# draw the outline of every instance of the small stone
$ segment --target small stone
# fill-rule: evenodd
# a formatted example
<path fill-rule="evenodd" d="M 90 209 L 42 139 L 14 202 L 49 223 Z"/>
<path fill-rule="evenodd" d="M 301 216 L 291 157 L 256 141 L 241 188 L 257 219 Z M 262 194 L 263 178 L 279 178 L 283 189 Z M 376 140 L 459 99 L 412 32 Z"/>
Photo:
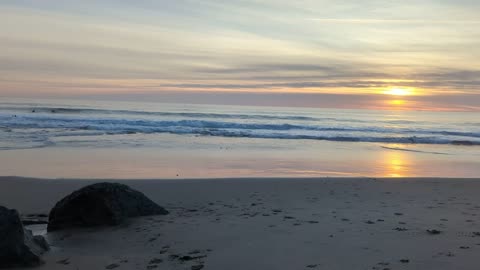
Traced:
<path fill-rule="evenodd" d="M 173 254 L 169 256 L 170 261 L 171 260 L 174 260 L 180 257 L 178 256 L 180 255 Z"/>

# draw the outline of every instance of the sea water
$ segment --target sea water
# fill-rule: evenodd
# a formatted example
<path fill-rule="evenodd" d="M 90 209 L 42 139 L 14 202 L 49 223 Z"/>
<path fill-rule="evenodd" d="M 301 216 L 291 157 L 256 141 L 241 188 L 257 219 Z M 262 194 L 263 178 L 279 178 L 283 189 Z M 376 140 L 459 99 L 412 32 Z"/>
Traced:
<path fill-rule="evenodd" d="M 349 110 L 310 108 L 259 107 L 98 101 L 39 100 L 5 99 L 0 102 L 0 170 L 2 174 L 39 177 L 138 178 L 162 178 L 300 176 L 414 176 L 480 177 L 480 114 L 471 112 L 433 112 Z"/>

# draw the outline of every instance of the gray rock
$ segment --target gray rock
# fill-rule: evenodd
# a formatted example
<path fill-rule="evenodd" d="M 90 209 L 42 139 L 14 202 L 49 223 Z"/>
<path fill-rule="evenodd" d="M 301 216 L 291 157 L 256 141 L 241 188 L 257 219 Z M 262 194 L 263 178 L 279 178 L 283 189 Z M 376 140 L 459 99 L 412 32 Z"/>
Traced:
<path fill-rule="evenodd" d="M 32 233 L 24 228 L 17 211 L 0 206 L 0 268 L 13 267 L 28 267 L 37 266 L 43 264 L 43 262 L 39 256 L 49 249 L 48 243 L 46 241 L 42 236 L 33 236 Z"/>
<path fill-rule="evenodd" d="M 43 236 L 39 235 L 35 235 L 34 237 L 33 235 L 33 242 L 38 246 L 44 250 L 46 251 L 50 249 L 49 245 L 45 238 Z"/>
<path fill-rule="evenodd" d="M 83 188 L 74 192 L 58 202 L 49 214 L 49 218 L 48 231 L 52 231 L 75 227 L 89 227 L 103 225 L 116 225 L 120 224 L 130 217 L 154 215 L 165 215 L 169 212 L 153 202 L 142 193 L 122 184 L 114 183 L 97 183 Z"/>

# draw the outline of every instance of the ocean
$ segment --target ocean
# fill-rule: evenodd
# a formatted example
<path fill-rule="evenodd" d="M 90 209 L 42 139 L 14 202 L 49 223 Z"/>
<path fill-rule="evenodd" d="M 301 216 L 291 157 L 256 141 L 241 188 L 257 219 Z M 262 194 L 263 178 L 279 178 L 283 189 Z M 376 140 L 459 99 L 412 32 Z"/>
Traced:
<path fill-rule="evenodd" d="M 148 103 L 131 102 L 4 99 L 0 103 L 0 167 L 2 174 L 39 177 L 138 178 L 172 178 L 302 176 L 343 176 L 400 177 L 407 176 L 480 177 L 480 114 L 469 112 L 422 112 L 324 109 L 318 108 L 293 108 Z"/>

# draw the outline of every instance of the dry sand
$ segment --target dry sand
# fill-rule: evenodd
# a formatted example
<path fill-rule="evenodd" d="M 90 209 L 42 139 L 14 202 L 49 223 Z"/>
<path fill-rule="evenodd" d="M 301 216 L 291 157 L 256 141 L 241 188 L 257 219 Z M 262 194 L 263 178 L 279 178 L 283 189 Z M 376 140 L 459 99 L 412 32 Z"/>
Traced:
<path fill-rule="evenodd" d="M 480 269 L 478 258 L 480 254 L 480 181 L 475 179 L 376 179 L 368 178 L 346 179 L 321 178 L 317 179 L 239 179 L 205 180 L 131 180 L 119 181 L 139 190 L 170 211 L 171 215 L 136 218 L 121 226 L 47 233 L 47 238 L 53 247 L 44 257 L 46 264 L 39 269 L 199 269 L 217 270 L 234 269 L 329 269 Z M 0 177 L 0 205 L 18 209 L 22 214 L 47 213 L 57 201 L 74 190 L 93 182 L 85 180 L 53 180 Z M 439 234 L 428 234 L 429 229 L 440 230 Z"/>

